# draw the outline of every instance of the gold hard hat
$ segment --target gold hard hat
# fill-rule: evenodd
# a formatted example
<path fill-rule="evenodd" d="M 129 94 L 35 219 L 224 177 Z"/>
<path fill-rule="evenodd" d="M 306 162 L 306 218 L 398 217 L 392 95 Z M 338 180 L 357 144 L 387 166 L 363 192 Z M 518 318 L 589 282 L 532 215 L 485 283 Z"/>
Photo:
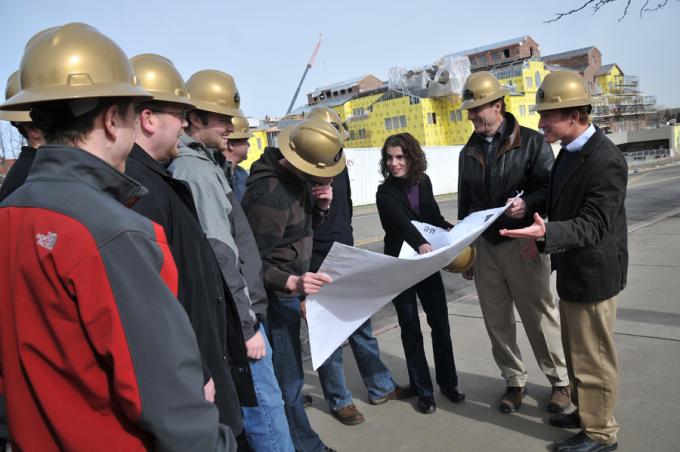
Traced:
<path fill-rule="evenodd" d="M 496 77 L 488 71 L 480 71 L 472 74 L 468 77 L 463 88 L 463 101 L 461 108 L 466 110 L 477 107 L 504 97 L 507 91 L 502 88 Z"/>
<path fill-rule="evenodd" d="M 296 168 L 306 174 L 318 177 L 332 177 L 338 174 L 345 168 L 346 162 L 345 156 L 342 150 L 343 142 L 339 131 L 329 123 L 318 119 L 307 119 L 295 125 L 289 126 L 279 134 L 279 147 L 284 157 Z"/>
<path fill-rule="evenodd" d="M 555 71 L 549 73 L 544 79 L 536 93 L 536 111 L 541 111 L 582 106 L 592 105 L 592 100 L 590 91 L 583 77 L 579 73 L 568 71 Z"/>
<path fill-rule="evenodd" d="M 247 119 L 243 117 L 232 117 L 232 124 L 234 128 L 234 131 L 228 134 L 227 139 L 247 139 L 252 137 L 253 135 L 250 131 L 250 127 Z"/>
<path fill-rule="evenodd" d="M 462 273 L 466 271 L 472 267 L 474 263 L 476 255 L 476 251 L 473 245 L 467 247 L 450 263 L 446 266 L 443 270 L 454 273 Z"/>
<path fill-rule="evenodd" d="M 328 122 L 334 126 L 340 133 L 344 142 L 349 138 L 349 133 L 343 125 L 342 120 L 338 113 L 334 110 L 328 107 L 314 107 L 309 112 L 306 117 L 310 119 L 317 119 Z"/>
<path fill-rule="evenodd" d="M 232 76 L 223 72 L 216 70 L 204 70 L 194 73 L 185 84 L 186 91 L 190 95 L 191 101 L 197 109 L 218 114 L 234 117 L 244 117 L 243 113 L 240 109 L 240 97 L 236 85 Z"/>
<path fill-rule="evenodd" d="M 28 111 L 6 111 L 0 110 L 0 120 L 3 120 L 13 122 L 33 122 Z M 5 96 L 6 100 L 14 96 L 20 91 L 19 80 L 19 71 L 15 71 L 9 76 L 6 87 Z"/>
<path fill-rule="evenodd" d="M 177 103 L 193 108 L 194 106 L 190 101 L 184 87 L 184 81 L 181 75 L 172 62 L 168 59 L 162 56 L 155 54 L 148 53 L 138 55 L 130 59 L 134 72 L 142 88 L 153 96 L 153 100 L 158 101 Z"/>
<path fill-rule="evenodd" d="M 150 98 L 149 94 L 139 87 L 130 64 L 126 55 L 115 42 L 91 26 L 80 23 L 73 23 L 47 29 L 37 34 L 27 43 L 19 70 L 21 91 L 1 105 L 0 109 L 13 110 L 23 110 L 41 102 L 108 97 L 123 97 Z"/>

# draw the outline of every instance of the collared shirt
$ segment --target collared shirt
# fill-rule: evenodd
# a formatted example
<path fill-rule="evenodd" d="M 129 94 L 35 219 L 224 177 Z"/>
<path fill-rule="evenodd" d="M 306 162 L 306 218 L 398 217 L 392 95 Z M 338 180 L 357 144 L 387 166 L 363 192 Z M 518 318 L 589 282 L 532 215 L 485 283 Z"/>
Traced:
<path fill-rule="evenodd" d="M 595 134 L 596 130 L 595 126 L 591 123 L 587 129 L 578 137 L 565 146 L 564 147 L 567 151 L 572 152 L 576 152 L 580 151 L 589 139 Z"/>
<path fill-rule="evenodd" d="M 476 134 L 481 138 L 488 144 L 485 147 L 485 158 L 488 163 L 495 161 L 495 155 L 496 151 L 500 145 L 503 135 L 505 131 L 506 122 L 507 121 L 503 120 L 497 130 L 494 134 L 489 136 L 488 135 Z"/>

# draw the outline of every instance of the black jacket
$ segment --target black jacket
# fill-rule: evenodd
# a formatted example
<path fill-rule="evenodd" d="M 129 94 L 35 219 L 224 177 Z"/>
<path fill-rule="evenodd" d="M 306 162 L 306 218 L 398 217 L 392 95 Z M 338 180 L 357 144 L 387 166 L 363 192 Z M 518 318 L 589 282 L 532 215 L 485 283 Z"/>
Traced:
<path fill-rule="evenodd" d="M 35 148 L 27 146 L 23 146 L 20 155 L 5 177 L 0 188 L 0 201 L 4 200 L 7 197 L 24 183 L 29 173 L 37 152 Z"/>
<path fill-rule="evenodd" d="M 499 207 L 505 204 L 508 198 L 513 197 L 520 191 L 524 191 L 523 198 L 527 205 L 527 213 L 523 219 L 513 219 L 503 214 L 482 235 L 493 244 L 509 239 L 501 236 L 498 231 L 503 228 L 514 229 L 521 228 L 532 224 L 534 212 L 545 215 L 545 206 L 548 195 L 549 178 L 554 159 L 550 146 L 546 144 L 541 134 L 533 130 L 520 126 L 512 114 L 506 112 L 504 132 L 493 165 L 490 169 L 490 180 L 486 180 L 485 172 L 486 160 L 483 139 L 474 132 L 461 152 L 459 162 L 458 207 L 458 219 L 462 219 L 474 212 Z"/>
<path fill-rule="evenodd" d="M 441 213 L 433 194 L 431 182 L 428 176 L 424 174 L 419 185 L 419 215 L 412 208 L 404 189 L 409 182 L 405 180 L 388 177 L 386 181 L 379 185 L 376 197 L 376 203 L 381 223 L 385 232 L 384 243 L 384 254 L 397 257 L 405 240 L 416 251 L 420 245 L 428 243 L 410 221 L 414 220 L 426 223 L 446 229 L 453 226 L 445 220 Z"/>
<path fill-rule="evenodd" d="M 561 179 L 560 187 L 551 186 L 548 208 L 548 219 L 543 252 L 551 253 L 552 268 L 557 270 L 557 290 L 561 299 L 572 302 L 598 302 L 612 297 L 619 293 L 626 285 L 628 261 L 626 213 L 624 204 L 627 184 L 627 164 L 621 152 L 599 129 L 584 145 L 574 166 L 568 169 Z M 569 152 L 564 150 L 558 155 L 555 167 L 557 167 L 564 152 Z"/>
<path fill-rule="evenodd" d="M 354 246 L 353 230 L 351 222 L 353 213 L 349 175 L 346 166 L 341 173 L 334 177 L 332 183 L 333 199 L 326 217 L 314 230 L 312 257 L 310 267 L 310 271 L 316 272 L 319 268 L 335 241 L 350 246 Z"/>
<path fill-rule="evenodd" d="M 215 401 L 220 413 L 220 421 L 230 426 L 237 436 L 242 430 L 240 405 L 252 406 L 257 404 L 238 316 L 232 297 L 222 278 L 216 259 L 199 223 L 190 190 L 183 181 L 172 178 L 165 169 L 139 146 L 135 145 L 126 162 L 126 174 L 140 182 L 150 191 L 131 208 L 163 227 L 178 271 L 178 298 L 187 312 L 197 337 L 204 363 L 215 383 L 216 391 Z"/>

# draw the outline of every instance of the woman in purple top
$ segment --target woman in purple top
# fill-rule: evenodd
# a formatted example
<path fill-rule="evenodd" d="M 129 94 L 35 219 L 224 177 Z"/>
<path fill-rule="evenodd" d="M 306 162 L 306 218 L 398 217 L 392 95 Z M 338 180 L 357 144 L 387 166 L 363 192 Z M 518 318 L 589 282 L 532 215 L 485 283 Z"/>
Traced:
<path fill-rule="evenodd" d="M 417 140 L 407 132 L 388 137 L 381 151 L 380 169 L 384 179 L 377 192 L 376 201 L 381 223 L 385 233 L 385 254 L 397 257 L 404 241 L 421 254 L 432 251 L 432 247 L 410 222 L 416 220 L 447 229 L 453 226 L 443 218 L 433 194 L 431 182 L 425 172 L 427 165 L 426 157 Z M 403 292 L 393 300 L 397 313 L 411 387 L 419 397 L 418 407 L 424 414 L 433 413 L 436 408 L 429 368 L 425 355 L 416 299 L 416 294 L 426 314 L 431 331 L 437 383 L 445 396 L 457 403 L 465 400 L 465 395 L 458 391 L 458 382 L 452 346 L 444 287 L 440 271 L 436 273 Z"/>

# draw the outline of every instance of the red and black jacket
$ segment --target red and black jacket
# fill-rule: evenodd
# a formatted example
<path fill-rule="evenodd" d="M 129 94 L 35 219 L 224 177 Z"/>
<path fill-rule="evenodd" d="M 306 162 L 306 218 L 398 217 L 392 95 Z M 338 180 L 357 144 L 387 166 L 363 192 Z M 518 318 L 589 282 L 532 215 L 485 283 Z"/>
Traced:
<path fill-rule="evenodd" d="M 90 153 L 68 146 L 48 145 L 40 149 L 26 183 L 0 205 L 0 315 L 1 390 L 5 393 L 12 442 L 20 450 L 141 450 L 235 450 L 235 440 L 227 427 L 219 425 L 216 407 L 204 400 L 201 362 L 194 332 L 185 313 L 176 298 L 177 273 L 161 227 L 125 207 L 146 191 L 141 185 Z"/>

